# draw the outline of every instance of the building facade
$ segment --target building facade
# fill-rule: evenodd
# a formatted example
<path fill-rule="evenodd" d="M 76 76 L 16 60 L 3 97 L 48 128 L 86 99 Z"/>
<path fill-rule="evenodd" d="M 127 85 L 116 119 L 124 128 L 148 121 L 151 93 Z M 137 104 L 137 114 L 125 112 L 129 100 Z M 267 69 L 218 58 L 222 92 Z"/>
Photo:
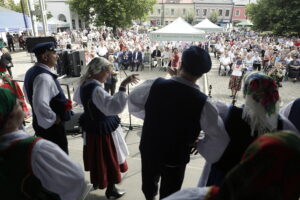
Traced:
<path fill-rule="evenodd" d="M 217 11 L 218 13 L 218 24 L 222 26 L 226 26 L 227 24 L 231 23 L 232 16 L 233 6 L 234 5 L 232 0 L 195 0 L 195 6 L 196 20 L 199 22 L 206 18 L 209 18 L 212 12 Z"/>
<path fill-rule="evenodd" d="M 233 8 L 232 21 L 233 25 L 234 24 L 247 20 L 246 11 L 246 5 L 244 4 L 235 4 Z"/>
<path fill-rule="evenodd" d="M 185 19 L 189 16 L 193 17 L 194 15 L 195 17 L 195 8 L 193 0 L 158 0 L 156 4 L 154 5 L 153 10 L 149 15 L 149 19 L 150 19 L 152 25 L 166 25 L 173 22 L 175 20 L 179 17 L 181 17 Z"/>
<path fill-rule="evenodd" d="M 72 30 L 76 29 L 77 30 L 86 28 L 85 25 L 84 21 L 79 18 L 77 14 L 71 11 L 70 8 L 69 4 L 65 3 L 68 1 L 66 0 L 45 0 L 47 11 L 50 11 L 54 18 L 58 19 L 58 20 L 66 22 L 70 24 L 70 29 Z"/>

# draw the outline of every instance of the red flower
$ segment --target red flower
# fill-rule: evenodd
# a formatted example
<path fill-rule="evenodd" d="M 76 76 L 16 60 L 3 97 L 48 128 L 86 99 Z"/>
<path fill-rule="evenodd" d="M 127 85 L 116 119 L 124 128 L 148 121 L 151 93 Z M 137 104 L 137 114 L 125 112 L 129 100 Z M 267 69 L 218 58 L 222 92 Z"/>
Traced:
<path fill-rule="evenodd" d="M 67 100 L 67 102 L 64 106 L 64 110 L 67 111 L 72 110 L 72 101 L 71 100 Z"/>
<path fill-rule="evenodd" d="M 252 91 L 256 91 L 259 87 L 259 85 L 257 81 L 258 80 L 254 80 L 250 82 L 249 87 Z"/>

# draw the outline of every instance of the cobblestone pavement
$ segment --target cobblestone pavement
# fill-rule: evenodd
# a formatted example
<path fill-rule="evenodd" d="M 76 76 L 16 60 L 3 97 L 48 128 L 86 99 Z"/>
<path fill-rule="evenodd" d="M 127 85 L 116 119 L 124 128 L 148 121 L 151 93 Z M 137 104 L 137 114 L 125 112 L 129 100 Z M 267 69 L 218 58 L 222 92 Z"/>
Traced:
<path fill-rule="evenodd" d="M 127 160 L 130 169 L 123 175 L 123 182 L 118 186 L 127 191 L 126 195 L 119 199 L 128 200 L 137 200 L 144 199 L 141 189 L 141 174 L 140 157 L 138 147 L 139 143 L 142 121 L 132 116 L 131 118 L 134 129 L 130 131 L 126 131 L 128 130 L 127 126 L 124 126 L 124 135 L 130 151 L 130 155 Z M 229 77 L 219 76 L 218 73 L 218 61 L 213 58 L 213 68 L 207 75 L 209 84 L 212 84 L 212 99 L 221 101 L 230 104 L 232 100 L 229 96 L 231 91 L 228 88 Z M 191 156 L 191 161 L 187 166 L 183 188 L 192 187 L 196 186 L 204 164 L 204 160 L 200 155 Z M 22 52 L 12 54 L 13 61 L 15 66 L 12 70 L 15 79 L 23 81 L 26 70 L 30 68 L 33 64 L 28 53 Z M 284 82 L 280 92 L 281 97 L 284 104 L 300 96 L 300 83 Z M 82 157 L 82 138 L 79 136 L 72 136 L 68 136 L 70 156 L 74 160 L 78 162 L 83 166 Z M 145 68 L 143 72 L 138 72 L 140 75 L 140 83 L 148 79 L 160 77 L 168 77 L 167 73 L 157 69 L 151 70 Z M 105 199 L 104 190 L 91 191 L 87 199 L 90 200 L 99 199 L 97 200 Z M 71 96 L 78 80 L 78 78 L 68 78 L 61 81 L 70 85 Z M 129 125 L 129 117 L 128 110 L 127 107 L 120 116 L 124 125 Z M 240 91 L 238 94 L 237 105 L 240 105 L 244 102 Z M 125 78 L 125 74 L 122 71 L 119 76 L 119 83 Z M 200 86 L 201 90 L 203 90 L 203 80 L 202 78 L 197 82 Z M 33 131 L 30 125 L 28 125 L 28 131 L 33 135 Z M 89 173 L 86 173 L 86 180 L 89 180 Z M 130 86 L 131 91 L 136 86 Z M 126 71 L 127 74 L 131 74 L 131 72 Z M 20 84 L 22 86 L 21 81 Z"/>

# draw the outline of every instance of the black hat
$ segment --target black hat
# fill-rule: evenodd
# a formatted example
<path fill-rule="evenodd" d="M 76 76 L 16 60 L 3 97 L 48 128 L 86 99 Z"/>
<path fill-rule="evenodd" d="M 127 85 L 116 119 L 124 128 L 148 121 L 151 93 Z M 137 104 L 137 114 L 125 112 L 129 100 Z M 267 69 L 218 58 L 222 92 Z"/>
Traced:
<path fill-rule="evenodd" d="M 185 50 L 182 54 L 182 68 L 187 72 L 194 76 L 198 76 L 208 72 L 210 71 L 212 64 L 210 56 L 205 50 L 197 46 L 191 46 L 191 47 Z"/>
<path fill-rule="evenodd" d="M 40 55 L 46 52 L 47 51 L 55 51 L 55 43 L 53 42 L 42 42 L 44 43 L 39 43 L 35 45 L 32 49 L 32 52 L 34 52 L 36 56 L 39 55 Z"/>

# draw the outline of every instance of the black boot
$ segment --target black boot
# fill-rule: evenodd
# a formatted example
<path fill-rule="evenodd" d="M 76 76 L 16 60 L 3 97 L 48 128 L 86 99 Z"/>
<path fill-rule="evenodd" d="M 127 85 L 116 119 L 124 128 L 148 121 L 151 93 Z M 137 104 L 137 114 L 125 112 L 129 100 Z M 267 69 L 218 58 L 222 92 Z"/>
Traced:
<path fill-rule="evenodd" d="M 125 194 L 125 191 L 117 189 L 115 186 L 115 184 L 111 184 L 110 186 L 109 184 L 105 193 L 107 199 L 117 199 L 121 197 Z"/>

